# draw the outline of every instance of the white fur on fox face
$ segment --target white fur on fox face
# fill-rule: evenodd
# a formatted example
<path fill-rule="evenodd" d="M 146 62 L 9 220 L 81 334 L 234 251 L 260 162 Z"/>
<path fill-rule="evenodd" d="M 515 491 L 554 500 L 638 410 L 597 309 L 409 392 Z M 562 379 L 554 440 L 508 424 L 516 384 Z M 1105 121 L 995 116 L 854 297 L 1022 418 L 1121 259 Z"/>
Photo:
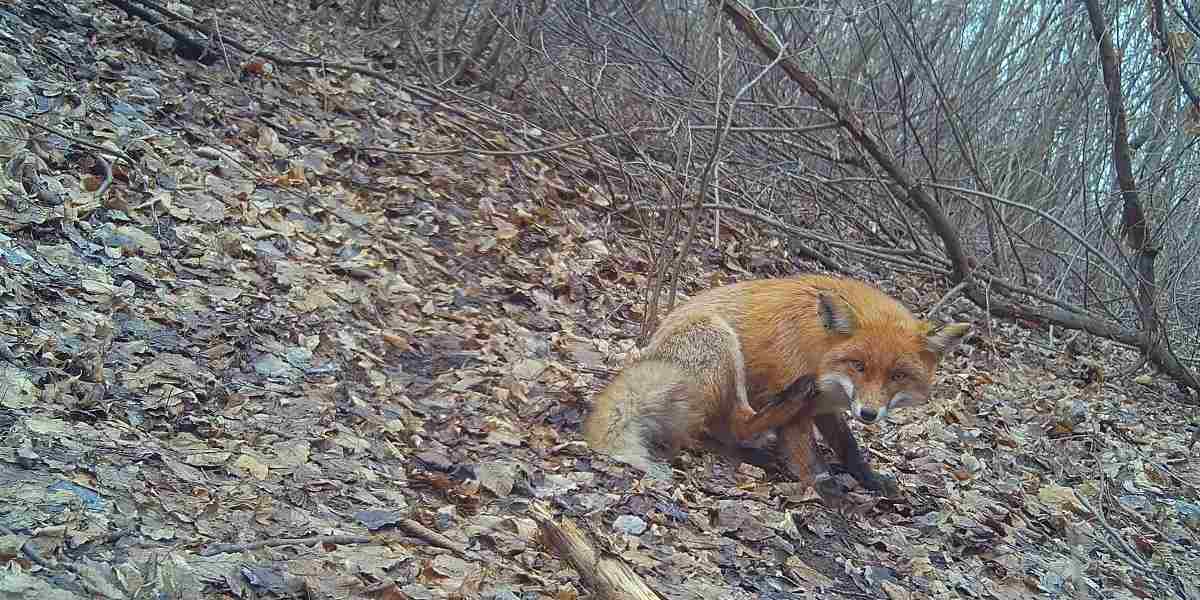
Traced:
<path fill-rule="evenodd" d="M 849 377 L 839 374 L 829 374 L 822 377 L 819 382 L 820 387 L 824 389 L 836 388 L 840 388 L 845 395 L 846 407 L 850 409 L 852 413 L 857 418 L 861 419 L 861 406 L 854 398 L 856 390 L 853 382 Z"/>
<path fill-rule="evenodd" d="M 888 403 L 888 408 L 898 408 L 912 405 L 916 403 L 914 398 L 908 391 L 903 391 L 897 393 Z"/>
<path fill-rule="evenodd" d="M 846 396 L 847 401 L 853 401 L 855 397 L 855 387 L 853 381 L 844 375 L 838 374 L 830 374 L 822 377 L 820 381 L 821 386 L 826 388 L 836 386 L 841 387 Z"/>

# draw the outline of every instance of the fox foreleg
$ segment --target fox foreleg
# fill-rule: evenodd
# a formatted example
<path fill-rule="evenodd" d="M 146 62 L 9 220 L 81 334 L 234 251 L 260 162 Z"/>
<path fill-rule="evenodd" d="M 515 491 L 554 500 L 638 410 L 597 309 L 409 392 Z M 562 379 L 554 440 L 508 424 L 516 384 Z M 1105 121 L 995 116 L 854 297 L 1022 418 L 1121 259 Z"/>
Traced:
<path fill-rule="evenodd" d="M 858 444 L 843 414 L 839 413 L 814 415 L 814 422 L 823 439 L 831 448 L 845 470 L 857 479 L 864 488 L 892 497 L 898 494 L 898 485 L 894 477 L 880 475 L 871 468 L 864 453 Z"/>
<path fill-rule="evenodd" d="M 740 444 L 748 444 L 757 436 L 768 431 L 781 428 L 805 412 L 811 409 L 818 392 L 814 376 L 804 376 L 799 378 L 781 392 L 775 395 L 759 411 L 754 409 L 744 395 L 739 397 L 738 404 L 734 412 L 732 431 L 736 442 Z"/>

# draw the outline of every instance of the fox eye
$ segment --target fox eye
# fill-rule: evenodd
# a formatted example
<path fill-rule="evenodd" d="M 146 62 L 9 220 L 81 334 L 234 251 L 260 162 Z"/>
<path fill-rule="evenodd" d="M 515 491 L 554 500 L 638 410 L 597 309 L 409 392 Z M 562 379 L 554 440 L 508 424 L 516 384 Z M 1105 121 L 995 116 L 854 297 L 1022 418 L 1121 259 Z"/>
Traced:
<path fill-rule="evenodd" d="M 855 371 L 861 373 L 865 371 L 865 366 L 864 362 L 860 360 L 856 360 L 852 359 L 847 361 L 848 365 Z"/>

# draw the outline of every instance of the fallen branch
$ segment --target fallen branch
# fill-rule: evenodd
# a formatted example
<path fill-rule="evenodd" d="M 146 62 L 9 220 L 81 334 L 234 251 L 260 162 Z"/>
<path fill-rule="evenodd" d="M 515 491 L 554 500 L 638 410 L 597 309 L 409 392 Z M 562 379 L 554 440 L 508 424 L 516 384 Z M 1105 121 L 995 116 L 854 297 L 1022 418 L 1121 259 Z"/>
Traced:
<path fill-rule="evenodd" d="M 120 150 L 104 147 L 70 135 L 62 131 L 7 111 L 0 110 L 0 116 L 7 117 L 24 123 L 40 129 L 101 153 L 114 156 L 126 161 L 130 166 L 136 168 L 137 164 L 130 156 Z"/>
<path fill-rule="evenodd" d="M 1153 260 L 1157 249 L 1149 246 L 1144 230 L 1146 225 L 1140 212 L 1131 175 L 1125 172 L 1127 147 L 1123 150 L 1124 120 L 1116 119 L 1115 163 L 1120 174 L 1119 181 L 1126 204 L 1125 233 L 1136 253 L 1138 282 L 1135 299 L 1144 322 L 1144 333 L 1093 319 L 1073 311 L 1051 308 L 1041 309 L 988 297 L 985 286 L 978 285 L 980 278 L 971 268 L 957 232 L 940 206 L 909 171 L 894 160 L 884 145 L 867 129 L 859 116 L 811 74 L 803 70 L 795 60 L 787 58 L 779 62 L 781 69 L 806 93 L 832 114 L 838 123 L 863 150 L 880 166 L 924 216 L 929 227 L 942 241 L 951 267 L 949 277 L 954 286 L 966 282 L 964 291 L 973 302 L 995 316 L 1028 318 L 1058 325 L 1069 329 L 1082 330 L 1140 349 L 1161 369 L 1183 385 L 1200 391 L 1200 378 L 1177 359 L 1164 339 L 1155 340 L 1153 334 L 1160 328 L 1152 307 Z M 734 0 L 709 0 L 771 61 L 778 60 L 782 51 L 754 12 Z M 1119 84 L 1110 84 L 1110 103 L 1120 100 Z M 1106 85 L 1115 80 L 1106 66 Z M 1110 41 L 1106 53 L 1111 60 L 1112 47 Z M 1120 102 L 1111 106 L 1120 115 Z M 1108 39 L 1098 30 L 1102 42 Z"/>
<path fill-rule="evenodd" d="M 317 544 L 368 544 L 376 541 L 377 537 L 369 536 L 341 535 L 326 535 L 301 538 L 273 538 L 252 542 L 236 544 L 212 544 L 200 552 L 200 556 L 212 556 L 217 554 L 243 552 L 268 547 L 275 547 L 291 545 L 311 546 Z"/>
<path fill-rule="evenodd" d="M 538 523 L 543 542 L 558 556 L 572 566 L 597 598 L 608 600 L 664 600 L 662 596 L 650 588 L 635 571 L 618 557 L 596 550 L 588 540 L 586 535 L 570 520 L 564 518 L 561 523 L 556 523 L 547 511 L 537 506 L 531 506 L 528 514 Z"/>
<path fill-rule="evenodd" d="M 298 545 L 309 546 L 317 544 L 370 544 L 385 541 L 386 538 L 379 536 L 341 535 L 325 535 L 300 538 L 274 538 L 238 544 L 212 544 L 200 552 L 200 556 L 211 556 L 216 554 L 242 552 L 267 547 L 274 547 L 290 545 Z M 413 519 L 404 519 L 399 522 L 399 528 L 414 537 L 426 542 L 431 545 L 463 555 L 467 552 L 466 546 L 428 528 Z"/>
<path fill-rule="evenodd" d="M 400 521 L 400 528 L 406 532 L 427 542 L 434 546 L 449 550 L 461 554 L 466 554 L 466 546 L 428 528 L 413 519 L 404 519 Z"/>
<path fill-rule="evenodd" d="M 211 66 L 217 62 L 219 58 L 216 54 L 208 51 L 207 47 L 192 39 L 183 33 L 168 25 L 156 16 L 145 10 L 132 5 L 124 0 L 104 0 L 107 2 L 123 10 L 131 16 L 135 16 L 145 21 L 175 40 L 175 53 L 182 58 L 197 61 L 203 64 Z"/>

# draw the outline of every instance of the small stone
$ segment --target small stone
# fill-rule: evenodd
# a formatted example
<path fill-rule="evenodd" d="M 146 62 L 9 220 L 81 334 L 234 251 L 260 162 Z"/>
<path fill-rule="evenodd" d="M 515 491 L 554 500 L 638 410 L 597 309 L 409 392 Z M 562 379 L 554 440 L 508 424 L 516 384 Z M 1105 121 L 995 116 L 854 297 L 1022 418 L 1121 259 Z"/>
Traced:
<path fill-rule="evenodd" d="M 642 519 L 632 515 L 621 515 L 615 519 L 613 525 L 614 529 L 630 535 L 640 535 L 647 529 L 647 523 Z"/>

